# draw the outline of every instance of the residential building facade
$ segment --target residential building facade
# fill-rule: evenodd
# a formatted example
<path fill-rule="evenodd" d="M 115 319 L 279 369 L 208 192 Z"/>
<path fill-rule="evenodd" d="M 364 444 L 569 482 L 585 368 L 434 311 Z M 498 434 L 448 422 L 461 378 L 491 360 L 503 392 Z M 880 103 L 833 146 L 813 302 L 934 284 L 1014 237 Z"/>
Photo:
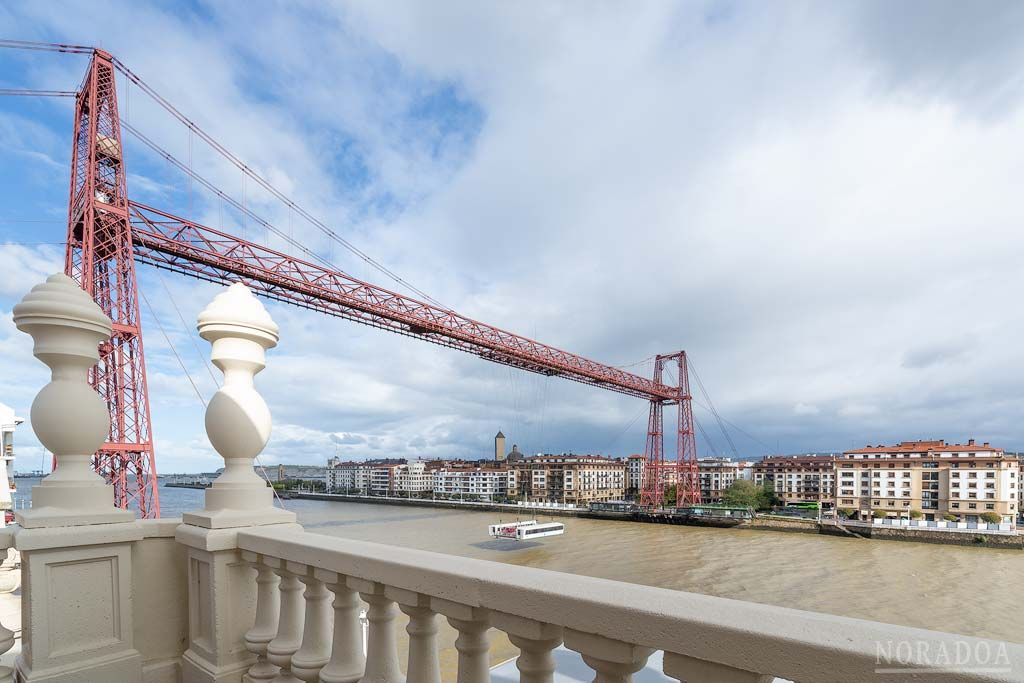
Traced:
<path fill-rule="evenodd" d="M 716 458 L 710 457 L 698 459 L 698 471 L 700 484 L 701 498 L 702 503 L 717 503 L 722 501 L 724 492 L 739 478 L 740 467 L 738 463 L 726 458 Z"/>
<path fill-rule="evenodd" d="M 432 488 L 435 496 L 458 498 L 473 497 L 489 500 L 505 498 L 515 491 L 515 480 L 516 472 L 503 464 L 494 465 L 471 462 L 449 462 L 432 471 Z"/>
<path fill-rule="evenodd" d="M 965 444 L 948 444 L 941 440 L 902 442 L 892 446 L 878 445 L 844 452 L 837 464 L 839 507 L 849 509 L 862 519 L 872 516 L 901 517 L 918 510 L 927 521 L 955 518 L 961 522 L 978 522 L 985 512 L 998 515 L 1003 523 L 1015 524 L 1020 510 L 1020 461 L 987 443 L 978 444 L 972 439 Z"/>
<path fill-rule="evenodd" d="M 533 502 L 556 502 L 585 506 L 592 502 L 621 500 L 625 494 L 627 464 L 620 459 L 613 459 L 602 456 L 562 454 L 558 455 L 541 455 L 528 458 L 515 464 L 517 471 L 516 491 L 523 500 Z"/>
<path fill-rule="evenodd" d="M 834 506 L 835 498 L 834 494 L 836 477 L 835 466 L 837 455 L 817 455 L 812 454 L 793 456 L 768 456 L 753 466 L 753 482 L 762 487 L 766 482 L 771 484 L 778 498 L 785 504 L 818 502 L 824 507 Z"/>

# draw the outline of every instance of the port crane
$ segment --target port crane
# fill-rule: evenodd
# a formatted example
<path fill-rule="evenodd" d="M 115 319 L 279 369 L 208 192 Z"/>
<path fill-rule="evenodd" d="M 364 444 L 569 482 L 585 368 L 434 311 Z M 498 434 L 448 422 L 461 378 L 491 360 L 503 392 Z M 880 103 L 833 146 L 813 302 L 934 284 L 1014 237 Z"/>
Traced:
<path fill-rule="evenodd" d="M 380 267 L 420 296 L 413 297 L 354 278 L 338 269 L 214 185 L 119 116 L 116 75 L 120 74 L 266 191 L 336 241 L 345 240 L 282 193 L 171 104 L 110 52 L 87 46 L 0 40 L 1 47 L 90 55 L 89 65 L 78 91 L 6 90 L 0 94 L 74 96 L 75 108 L 68 207 L 65 270 L 97 302 L 113 322 L 113 337 L 101 345 L 99 362 L 90 373 L 90 381 L 106 402 L 110 413 L 109 439 L 93 457 L 94 469 L 114 485 L 117 506 L 136 506 L 141 517 L 159 517 L 159 497 L 135 266 L 136 262 L 216 283 L 242 282 L 261 296 L 476 355 L 486 361 L 569 380 L 647 400 L 650 406 L 641 501 L 644 505 L 689 505 L 701 502 L 686 352 L 656 356 L 654 376 L 649 379 L 554 347 L 459 314 Z M 123 130 L 299 252 L 302 258 L 227 233 L 163 209 L 134 201 L 127 191 Z M 665 457 L 663 420 L 665 407 L 675 407 L 677 418 L 675 458 Z M 677 369 L 678 384 L 666 384 L 662 373 L 669 364 Z M 676 480 L 676 501 L 664 500 L 671 472 Z"/>

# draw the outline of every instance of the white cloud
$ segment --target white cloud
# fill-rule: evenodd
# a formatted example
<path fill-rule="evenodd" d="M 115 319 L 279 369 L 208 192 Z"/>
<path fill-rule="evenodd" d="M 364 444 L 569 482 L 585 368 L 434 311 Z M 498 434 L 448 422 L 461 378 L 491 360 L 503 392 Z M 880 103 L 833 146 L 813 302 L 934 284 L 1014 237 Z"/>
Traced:
<path fill-rule="evenodd" d="M 764 452 L 763 441 L 786 450 L 818 450 L 925 435 L 955 439 L 968 433 L 1011 448 L 1024 445 L 1013 397 L 1022 379 L 1016 344 L 1024 325 L 1011 306 L 1024 292 L 1012 274 L 1024 243 L 1016 180 L 1024 117 L 1017 95 L 1020 12 L 943 7 L 968 29 L 949 46 L 933 23 L 907 37 L 907 12 L 888 3 L 857 6 L 670 4 L 528 7 L 514 4 L 308 3 L 267 7 L 259 25 L 235 21 L 243 6 L 217 5 L 203 18 L 125 4 L 105 12 L 83 2 L 54 12 L 46 3 L 23 7 L 15 19 L 75 41 L 102 43 L 233 149 L 370 253 L 434 296 L 468 315 L 614 364 L 686 348 L 721 412 L 760 440 L 737 437 L 745 454 Z M 291 463 L 333 455 L 486 454 L 497 427 L 526 449 L 639 451 L 643 437 L 642 402 L 511 371 L 417 342 L 275 304 L 283 338 L 258 379 L 279 424 L 267 456 Z M 144 311 L 157 435 L 172 429 L 188 454 L 201 442 L 201 416 L 169 348 Z M 201 360 L 150 271 L 140 271 L 159 318 L 205 394 L 214 389 Z M 154 160 L 130 145 L 129 171 L 158 183 L 170 210 L 187 211 L 183 182 L 162 177 Z M 133 94 L 132 120 L 184 158 L 188 139 Z M 167 278 L 185 321 L 193 321 L 214 288 Z M 38 251 L 15 254 L 20 273 L 0 275 L 0 296 L 8 310 L 17 285 L 39 275 Z M 195 166 L 240 197 L 240 177 L 197 150 Z M 289 217 L 247 186 L 247 201 L 285 225 Z M 357 276 L 380 280 L 373 270 L 339 251 L 334 257 Z M 222 220 L 217 202 L 196 200 L 196 214 L 216 226 Z M 34 130 L 47 154 L 69 131 Z M 296 224 L 296 234 L 314 249 L 326 244 L 315 232 Z M 413 116 L 432 96 L 444 102 L 437 111 Z M 65 70 L 69 83 L 79 78 L 77 63 Z"/>

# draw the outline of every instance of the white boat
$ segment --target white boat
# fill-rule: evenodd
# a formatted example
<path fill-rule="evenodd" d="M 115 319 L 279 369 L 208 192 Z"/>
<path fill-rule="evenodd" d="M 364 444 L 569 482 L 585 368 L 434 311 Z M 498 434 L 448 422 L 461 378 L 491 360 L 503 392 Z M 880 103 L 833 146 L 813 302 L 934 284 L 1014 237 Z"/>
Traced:
<path fill-rule="evenodd" d="M 555 522 L 539 523 L 535 520 L 512 522 L 489 525 L 488 532 L 490 537 L 520 540 L 533 539 L 564 534 L 565 530 L 564 524 Z"/>

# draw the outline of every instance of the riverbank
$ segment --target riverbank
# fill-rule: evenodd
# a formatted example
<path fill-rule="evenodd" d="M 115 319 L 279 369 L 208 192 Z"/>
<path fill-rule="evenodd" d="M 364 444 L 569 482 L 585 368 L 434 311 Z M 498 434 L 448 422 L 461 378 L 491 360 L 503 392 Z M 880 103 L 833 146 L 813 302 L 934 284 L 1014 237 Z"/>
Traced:
<path fill-rule="evenodd" d="M 998 533 L 927 530 L 871 525 L 848 526 L 808 519 L 767 514 L 730 524 L 724 528 L 827 535 L 863 539 L 900 541 L 982 548 L 1003 548 L 1024 550 L 1024 537 L 1016 533 Z M 459 510 L 508 514 L 597 519 L 645 524 L 658 523 L 652 518 L 633 517 L 627 514 L 612 517 L 605 513 L 595 514 L 587 509 L 539 506 L 470 501 L 451 501 L 337 494 L 290 492 L 293 498 L 300 499 L 382 505 Z M 680 518 L 671 523 L 689 526 L 718 527 L 722 525 Z"/>
<path fill-rule="evenodd" d="M 341 502 L 449 509 L 456 509 L 488 512 L 540 514 L 550 516 L 573 517 L 589 517 L 589 510 L 574 508 L 535 506 L 472 501 L 454 501 L 355 495 L 295 492 L 289 492 L 296 499 L 320 500 Z"/>

